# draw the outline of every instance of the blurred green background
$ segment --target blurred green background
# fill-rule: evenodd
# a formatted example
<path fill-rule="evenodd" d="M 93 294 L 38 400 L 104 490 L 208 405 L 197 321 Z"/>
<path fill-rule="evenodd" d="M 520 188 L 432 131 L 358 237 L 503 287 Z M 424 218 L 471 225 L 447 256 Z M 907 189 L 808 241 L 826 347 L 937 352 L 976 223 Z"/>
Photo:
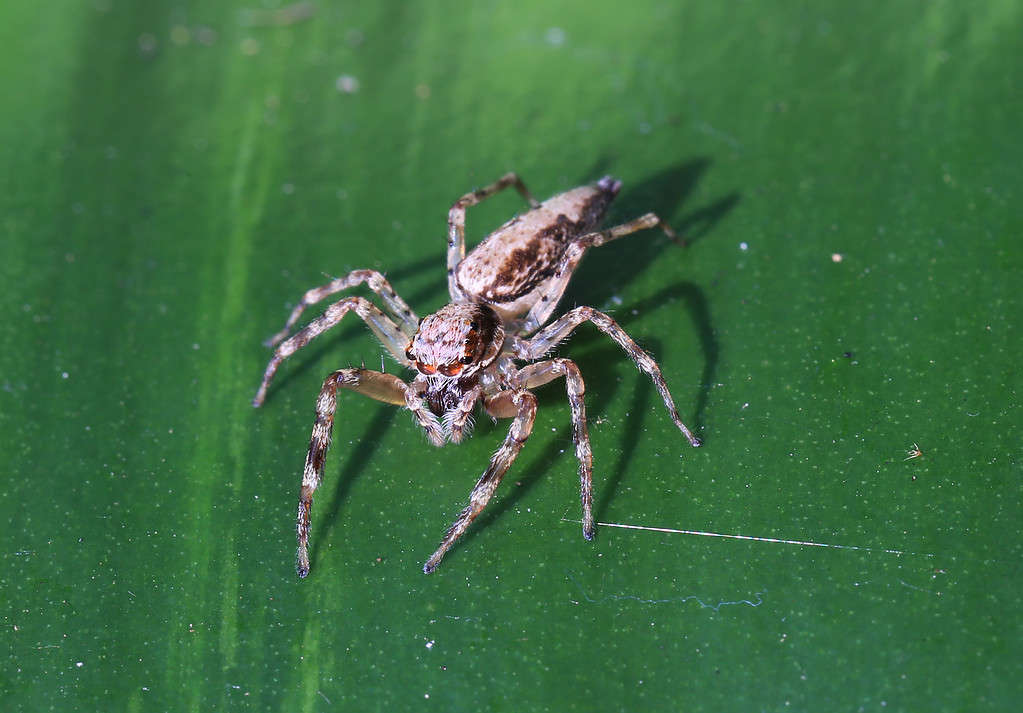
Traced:
<path fill-rule="evenodd" d="M 3 710 L 122 710 L 907 711 L 1015 710 L 1023 695 L 1019 337 L 1023 173 L 1023 7 L 1019 2 L 783 3 L 608 2 L 350 3 L 17 0 L 0 4 L 0 286 L 0 452 L 8 474 L 0 487 Z M 691 240 L 683 251 L 652 230 L 590 253 L 563 302 L 607 309 L 660 361 L 685 419 L 706 441 L 699 451 L 685 445 L 646 378 L 604 337 L 585 327 L 559 352 L 577 360 L 587 381 L 600 522 L 841 545 L 824 547 L 601 527 L 593 543 L 582 541 L 568 404 L 560 384 L 544 387 L 535 434 L 486 512 L 431 577 L 420 572 L 507 427 L 482 420 L 472 440 L 434 451 L 404 412 L 357 397 L 344 397 L 313 519 L 313 573 L 302 582 L 294 574 L 293 514 L 318 385 L 337 366 L 379 363 L 381 348 L 354 318 L 286 363 L 260 411 L 248 405 L 269 354 L 262 346 L 306 288 L 356 268 L 380 268 L 422 316 L 444 304 L 445 213 L 455 197 L 515 169 L 540 198 L 610 173 L 626 181 L 609 221 L 656 210 Z M 512 193 L 469 212 L 470 240 L 477 240 L 523 206 Z"/>

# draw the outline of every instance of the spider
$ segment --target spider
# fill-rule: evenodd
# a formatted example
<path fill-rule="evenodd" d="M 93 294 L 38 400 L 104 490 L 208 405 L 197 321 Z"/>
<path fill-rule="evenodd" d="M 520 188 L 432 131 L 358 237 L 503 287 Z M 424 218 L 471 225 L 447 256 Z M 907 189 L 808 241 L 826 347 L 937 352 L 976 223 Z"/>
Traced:
<path fill-rule="evenodd" d="M 453 204 L 448 215 L 447 274 L 451 303 L 420 320 L 378 271 L 359 270 L 307 291 L 291 313 L 283 329 L 265 343 L 275 348 L 252 404 L 257 407 L 264 402 L 270 382 L 282 361 L 337 324 L 351 311 L 357 314 L 398 362 L 418 373 L 407 383 L 393 374 L 361 368 L 337 369 L 326 378 L 316 403 L 316 415 L 303 473 L 297 517 L 297 573 L 306 578 L 310 567 L 308 544 L 312 498 L 321 480 L 334 422 L 339 389 L 347 389 L 379 401 L 407 408 L 434 446 L 461 442 L 470 432 L 477 402 L 492 419 L 512 418 L 508 433 L 470 494 L 469 501 L 422 569 L 431 574 L 449 549 L 484 508 L 532 432 L 538 403 L 531 389 L 564 377 L 570 406 L 581 487 L 582 533 L 588 541 L 595 535 L 592 508 L 592 458 L 584 402 L 584 381 L 572 359 L 543 357 L 586 321 L 615 341 L 652 380 L 676 426 L 694 448 L 702 445 L 681 419 L 658 365 L 611 317 L 589 306 L 580 306 L 547 324 L 585 251 L 643 229 L 658 227 L 674 240 L 674 231 L 653 212 L 606 230 L 597 229 L 622 183 L 609 176 L 537 203 L 516 173 L 508 173 L 492 184 L 465 195 Z M 528 202 L 530 210 L 506 222 L 465 255 L 465 210 L 511 186 Z M 364 283 L 383 303 L 382 309 L 363 297 L 351 296 L 339 300 L 290 338 L 286 337 L 305 309 L 329 296 Z"/>

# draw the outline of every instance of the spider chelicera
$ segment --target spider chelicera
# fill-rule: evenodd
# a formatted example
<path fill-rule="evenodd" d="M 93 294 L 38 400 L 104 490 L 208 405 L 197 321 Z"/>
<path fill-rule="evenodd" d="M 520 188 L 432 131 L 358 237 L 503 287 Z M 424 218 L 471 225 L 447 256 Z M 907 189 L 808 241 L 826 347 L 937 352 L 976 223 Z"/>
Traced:
<path fill-rule="evenodd" d="M 658 366 L 609 315 L 583 305 L 547 324 L 586 250 L 646 228 L 659 227 L 674 240 L 673 231 L 653 212 L 606 230 L 597 229 L 622 184 L 610 176 L 537 203 L 517 175 L 510 172 L 494 183 L 461 197 L 449 210 L 447 269 L 451 302 L 420 321 L 379 272 L 361 269 L 306 292 L 280 332 L 266 342 L 275 349 L 252 405 L 262 405 L 269 384 L 282 361 L 340 322 L 350 310 L 359 316 L 398 362 L 418 372 L 409 383 L 392 374 L 359 368 L 340 369 L 327 376 L 317 400 L 315 421 L 304 469 L 297 518 L 297 571 L 302 578 L 309 573 L 308 541 L 313 493 L 320 484 L 336 411 L 338 389 L 348 389 L 376 400 L 407 408 L 433 444 L 458 443 L 469 434 L 477 401 L 493 419 L 512 418 L 510 430 L 470 494 L 471 498 L 422 569 L 429 574 L 487 504 L 532 431 L 538 401 L 530 389 L 564 377 L 570 406 L 581 487 L 583 537 L 590 541 L 595 533 L 592 511 L 592 459 L 584 402 L 584 381 L 572 359 L 544 357 L 584 322 L 589 322 L 616 342 L 654 383 L 675 425 L 694 448 L 701 443 L 682 421 Z M 465 255 L 465 210 L 507 187 L 514 187 L 529 204 L 531 210 L 506 222 Z M 360 296 L 342 298 L 290 338 L 286 337 L 305 309 L 329 296 L 364 283 L 383 301 L 382 309 Z"/>

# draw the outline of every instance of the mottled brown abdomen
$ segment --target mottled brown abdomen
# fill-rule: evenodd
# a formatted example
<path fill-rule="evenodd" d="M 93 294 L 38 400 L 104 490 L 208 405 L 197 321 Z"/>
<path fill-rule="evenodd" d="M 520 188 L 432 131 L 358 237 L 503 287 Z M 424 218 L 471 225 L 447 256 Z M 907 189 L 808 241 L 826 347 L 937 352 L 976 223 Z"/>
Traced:
<path fill-rule="evenodd" d="M 574 238 L 593 231 L 598 227 L 620 184 L 612 179 L 603 179 L 597 184 L 582 187 L 554 196 L 536 208 L 509 221 L 492 233 L 458 264 L 456 274 L 458 284 L 470 298 L 488 302 L 508 313 L 519 313 L 517 302 L 528 296 L 554 275 L 567 247 Z"/>

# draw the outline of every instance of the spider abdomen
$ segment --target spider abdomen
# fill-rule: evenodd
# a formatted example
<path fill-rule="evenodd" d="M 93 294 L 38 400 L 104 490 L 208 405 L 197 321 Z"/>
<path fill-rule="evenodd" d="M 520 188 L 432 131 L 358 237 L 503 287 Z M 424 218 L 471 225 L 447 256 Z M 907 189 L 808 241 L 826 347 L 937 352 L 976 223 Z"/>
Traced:
<path fill-rule="evenodd" d="M 456 279 L 461 289 L 474 300 L 488 302 L 507 316 L 515 316 L 527 310 L 532 297 L 553 277 L 572 239 L 595 229 L 601 222 L 620 185 L 616 180 L 606 178 L 596 184 L 580 187 L 552 197 L 535 208 L 510 220 L 492 233 L 459 263 L 456 270 Z"/>

